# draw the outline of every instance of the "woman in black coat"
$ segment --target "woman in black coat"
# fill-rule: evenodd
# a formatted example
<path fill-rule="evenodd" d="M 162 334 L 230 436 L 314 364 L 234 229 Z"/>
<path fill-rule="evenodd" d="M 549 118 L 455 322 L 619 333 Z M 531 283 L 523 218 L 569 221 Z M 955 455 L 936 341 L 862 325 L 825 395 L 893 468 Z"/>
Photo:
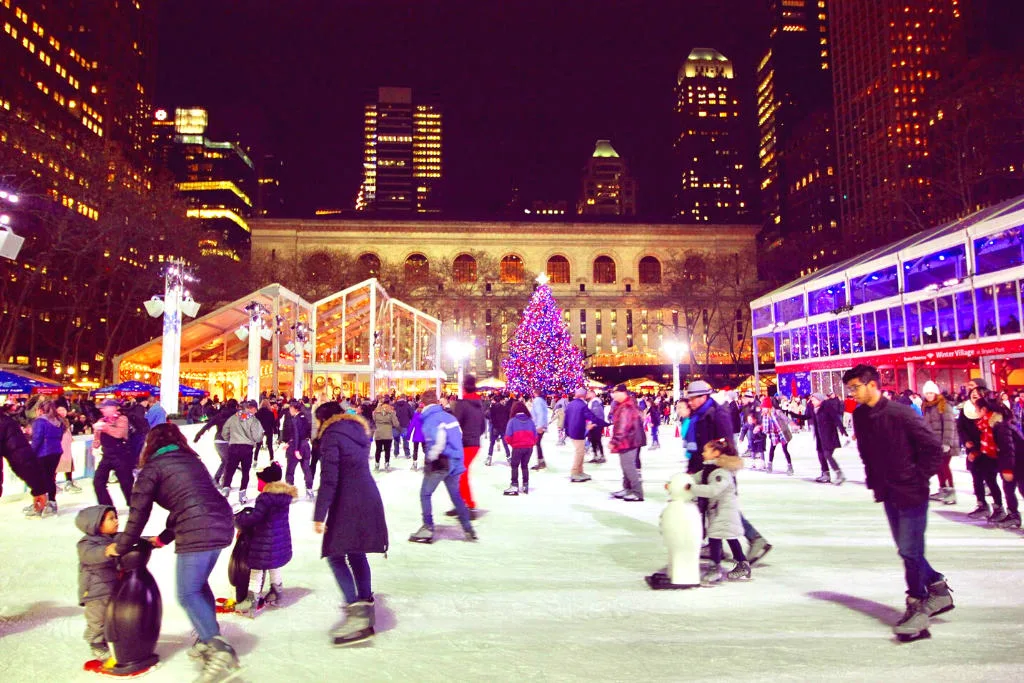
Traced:
<path fill-rule="evenodd" d="M 207 581 L 222 550 L 232 543 L 234 535 L 232 509 L 215 485 L 207 469 L 175 424 L 165 423 L 153 427 L 147 435 L 139 464 L 141 468 L 132 488 L 129 518 L 124 531 L 117 539 L 116 554 L 123 555 L 139 542 L 155 502 L 169 511 L 165 530 L 158 536 L 145 539 L 158 548 L 174 541 L 177 558 L 176 576 L 178 600 L 199 636 L 192 653 L 204 659 L 209 674 L 238 669 L 238 659 L 232 647 L 221 636 L 216 616 L 214 595 Z"/>
<path fill-rule="evenodd" d="M 363 640 L 373 635 L 373 601 L 370 570 L 366 553 L 385 553 L 388 548 L 388 534 L 381 497 L 369 468 L 369 451 L 372 441 L 371 430 L 366 420 L 357 415 L 343 413 L 339 403 L 329 402 L 318 407 L 316 417 L 321 424 L 318 436 L 321 462 L 321 477 L 314 513 L 314 531 L 323 534 L 322 556 L 327 558 L 346 601 L 347 622 L 331 632 L 336 645 L 345 645 Z"/>

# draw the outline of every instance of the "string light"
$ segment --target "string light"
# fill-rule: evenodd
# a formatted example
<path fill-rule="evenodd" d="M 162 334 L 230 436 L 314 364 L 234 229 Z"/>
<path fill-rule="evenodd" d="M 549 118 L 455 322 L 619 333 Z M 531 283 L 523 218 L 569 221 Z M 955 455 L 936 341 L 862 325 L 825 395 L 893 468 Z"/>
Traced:
<path fill-rule="evenodd" d="M 538 389 L 546 394 L 571 392 L 585 384 L 582 352 L 572 341 L 571 335 L 564 323 L 561 309 L 557 305 L 547 284 L 541 281 L 523 313 L 522 319 L 509 346 L 509 351 L 502 364 L 509 390 L 519 394 L 526 394 Z"/>

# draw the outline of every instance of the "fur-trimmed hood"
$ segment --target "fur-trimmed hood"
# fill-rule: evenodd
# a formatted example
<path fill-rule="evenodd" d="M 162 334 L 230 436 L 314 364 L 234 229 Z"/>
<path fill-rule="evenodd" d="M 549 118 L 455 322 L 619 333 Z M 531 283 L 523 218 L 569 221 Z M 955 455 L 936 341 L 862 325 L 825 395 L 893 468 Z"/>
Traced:
<path fill-rule="evenodd" d="M 738 456 L 733 456 L 721 454 L 719 457 L 714 460 L 705 460 L 703 465 L 707 466 L 712 465 L 716 467 L 720 467 L 733 472 L 738 471 L 744 468 L 743 460 Z"/>
<path fill-rule="evenodd" d="M 294 486 L 282 481 L 277 481 L 275 482 L 267 483 L 264 487 L 262 493 L 279 494 L 283 493 L 289 495 L 293 498 L 298 498 L 298 489 Z"/>
<path fill-rule="evenodd" d="M 948 404 L 945 398 L 942 394 L 937 394 L 936 400 L 932 401 L 923 400 L 923 407 L 936 407 L 940 413 L 945 413 Z"/>
<path fill-rule="evenodd" d="M 320 424 L 317 436 L 318 439 L 322 437 L 328 427 L 338 422 L 345 421 L 351 421 L 360 424 L 368 437 L 372 434 L 368 421 L 358 414 L 340 413 L 329 418 Z"/>

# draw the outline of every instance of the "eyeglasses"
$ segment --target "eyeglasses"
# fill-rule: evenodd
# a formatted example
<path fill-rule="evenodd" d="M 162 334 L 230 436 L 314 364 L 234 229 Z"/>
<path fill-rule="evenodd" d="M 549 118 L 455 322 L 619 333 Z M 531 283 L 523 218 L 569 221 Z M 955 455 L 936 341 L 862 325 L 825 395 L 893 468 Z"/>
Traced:
<path fill-rule="evenodd" d="M 868 386 L 860 382 L 855 384 L 852 383 L 847 385 L 847 389 L 851 394 L 855 394 L 862 388 Z"/>

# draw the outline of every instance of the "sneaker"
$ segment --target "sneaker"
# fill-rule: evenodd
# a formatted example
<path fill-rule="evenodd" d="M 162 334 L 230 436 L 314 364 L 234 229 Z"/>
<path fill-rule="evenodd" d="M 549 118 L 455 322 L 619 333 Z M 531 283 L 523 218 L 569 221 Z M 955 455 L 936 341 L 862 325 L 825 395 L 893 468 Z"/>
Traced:
<path fill-rule="evenodd" d="M 841 470 L 836 470 L 836 478 L 834 484 L 838 486 L 846 481 L 846 477 Z"/>
<path fill-rule="evenodd" d="M 71 493 L 76 494 L 82 492 L 82 488 L 73 481 L 66 481 L 63 487 L 63 491 L 66 493 Z"/>
<path fill-rule="evenodd" d="M 773 546 L 769 543 L 761 536 L 758 536 L 751 541 L 749 550 L 747 554 L 749 563 L 752 565 L 759 561 L 769 552 L 770 552 Z"/>
<path fill-rule="evenodd" d="M 222 636 L 216 636 L 207 642 L 204 667 L 196 683 L 216 683 L 228 680 L 238 673 L 240 666 L 238 658 L 234 650 Z"/>
<path fill-rule="evenodd" d="M 715 586 L 723 581 L 726 575 L 723 569 L 719 566 L 714 566 L 701 574 L 701 585 L 707 587 Z"/>
<path fill-rule="evenodd" d="M 570 481 L 573 483 L 580 483 L 589 481 L 593 478 L 591 476 L 584 473 L 570 475 Z"/>
<path fill-rule="evenodd" d="M 990 516 L 990 509 L 987 502 L 979 502 L 975 510 L 967 514 L 967 517 L 973 519 L 977 519 Z"/>
<path fill-rule="evenodd" d="M 989 524 L 997 525 L 1005 519 L 1007 515 L 1001 506 L 994 506 L 991 515 L 986 519 Z M 45 509 L 44 511 L 44 517 L 45 515 Z"/>
<path fill-rule="evenodd" d="M 928 597 L 925 604 L 925 612 L 930 617 L 950 611 L 955 607 L 950 593 L 951 591 L 945 579 L 942 579 L 933 583 L 928 586 Z"/>
<path fill-rule="evenodd" d="M 742 561 L 737 563 L 735 567 L 727 575 L 728 580 L 733 581 L 742 581 L 751 579 L 751 567 L 749 561 Z"/>
<path fill-rule="evenodd" d="M 538 471 L 547 468 L 546 464 L 544 460 L 540 460 L 537 464 L 529 468 L 534 471 Z"/>
<path fill-rule="evenodd" d="M 515 484 L 503 491 L 503 495 L 508 496 L 518 496 L 519 492 L 518 488 Z"/>
<path fill-rule="evenodd" d="M 814 480 L 817 483 L 831 483 L 831 478 L 829 472 L 824 472 Z"/>
<path fill-rule="evenodd" d="M 1019 512 L 1010 512 L 1005 517 L 998 525 L 1001 528 L 1021 528 L 1021 518 Z"/>
<path fill-rule="evenodd" d="M 923 631 L 927 630 L 930 624 L 929 616 L 926 610 L 926 601 L 909 596 L 906 597 L 906 610 L 904 614 L 892 629 L 897 636 L 905 636 L 914 637 L 919 635 Z"/>
<path fill-rule="evenodd" d="M 629 502 L 641 502 L 644 500 L 642 496 L 638 496 L 635 492 L 630 491 L 620 499 Z"/>
<path fill-rule="evenodd" d="M 624 498 L 628 493 L 630 493 L 629 489 L 622 489 L 611 494 L 612 498 L 620 499 Z"/>

